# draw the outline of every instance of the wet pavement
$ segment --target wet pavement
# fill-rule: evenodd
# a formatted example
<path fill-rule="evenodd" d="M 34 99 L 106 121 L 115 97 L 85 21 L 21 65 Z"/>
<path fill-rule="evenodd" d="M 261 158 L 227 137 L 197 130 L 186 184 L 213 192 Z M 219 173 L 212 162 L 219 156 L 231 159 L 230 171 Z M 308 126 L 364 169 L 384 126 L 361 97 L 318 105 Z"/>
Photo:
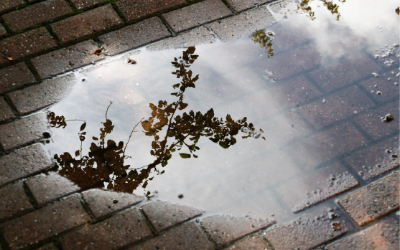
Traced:
<path fill-rule="evenodd" d="M 2 85 L 0 144 L 2 148 L 0 176 L 0 246 L 6 249 L 35 249 L 49 243 L 44 249 L 164 249 L 306 249 L 398 249 L 399 239 L 398 211 L 399 207 L 398 161 L 399 147 L 399 32 L 395 1 L 382 5 L 376 2 L 344 1 L 287 1 L 275 2 L 238 13 L 245 6 L 230 0 L 227 4 L 209 0 L 165 13 L 161 12 L 162 22 L 153 17 L 92 39 L 0 69 Z M 142 27 L 150 25 L 155 33 L 145 38 Z M 204 16 L 198 16 L 192 11 L 204 11 L 211 8 L 216 10 Z M 38 79 L 45 79 L 24 89 L 23 86 Z M 74 36 L 87 36 L 76 34 L 64 36 L 72 42 Z M 196 19 L 198 24 L 180 23 Z M 106 23 L 108 29 L 118 24 Z M 63 27 L 61 20 L 53 26 Z M 126 0 L 116 4 L 120 9 Z M 174 32 L 172 38 L 166 27 Z"/>

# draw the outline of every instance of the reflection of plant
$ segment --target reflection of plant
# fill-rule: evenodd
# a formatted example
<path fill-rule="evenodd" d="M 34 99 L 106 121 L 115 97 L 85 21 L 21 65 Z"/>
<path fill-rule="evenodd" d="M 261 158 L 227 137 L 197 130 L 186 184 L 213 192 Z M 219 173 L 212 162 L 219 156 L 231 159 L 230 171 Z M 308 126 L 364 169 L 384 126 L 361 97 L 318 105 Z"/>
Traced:
<path fill-rule="evenodd" d="M 400 15 L 400 7 L 399 7 L 395 10 L 396 14 Z"/>
<path fill-rule="evenodd" d="M 299 13 L 299 11 L 303 11 L 302 12 L 307 14 L 307 15 L 311 20 L 315 20 L 315 14 L 312 10 L 312 8 L 307 4 L 309 4 L 309 0 L 302 0 L 298 5 L 297 7 L 297 11 L 295 12 Z"/>
<path fill-rule="evenodd" d="M 76 183 L 83 189 L 94 187 L 112 189 L 116 191 L 131 193 L 140 186 L 145 189 L 154 176 L 150 177 L 152 171 L 158 175 L 165 173 L 157 169 L 157 165 L 166 166 L 173 153 L 183 148 L 187 149 L 189 153 L 180 153 L 181 158 L 187 159 L 192 157 L 197 158 L 196 151 L 201 149 L 196 145 L 201 137 L 207 137 L 213 142 L 219 144 L 222 148 L 226 149 L 235 144 L 236 140 L 235 136 L 242 130 L 248 134 L 242 138 L 255 137 L 260 137 L 260 133 L 256 132 L 252 123 L 247 123 L 247 117 L 235 122 L 228 113 L 226 119 L 214 117 L 214 112 L 212 108 L 205 113 L 191 111 L 178 114 L 189 106 L 184 101 L 184 93 L 187 88 L 195 88 L 195 82 L 199 79 L 199 75 L 193 76 L 192 71 L 187 69 L 197 60 L 198 55 L 194 55 L 195 47 L 189 47 L 180 58 L 174 58 L 172 64 L 177 70 L 172 73 L 182 80 L 172 86 L 177 92 L 170 93 L 178 99 L 170 104 L 165 101 L 160 100 L 157 105 L 149 103 L 152 113 L 148 120 L 141 120 L 132 130 L 125 147 L 123 140 L 118 143 L 110 139 L 105 139 L 114 129 L 112 121 L 107 118 L 107 113 L 112 103 L 108 106 L 99 137 L 92 137 L 92 142 L 87 156 L 82 156 L 82 142 L 86 139 L 84 130 L 87 122 L 83 123 L 78 134 L 81 142 L 81 148 L 75 152 L 75 158 L 68 151 L 59 156 L 55 153 L 54 157 L 58 164 L 59 173 Z M 124 161 L 131 156 L 125 155 L 126 148 L 135 129 L 140 123 L 143 127 L 145 135 L 153 137 L 151 155 L 156 158 L 152 163 L 141 168 L 132 168 L 128 165 L 124 165 Z M 52 127 L 58 128 L 66 125 L 64 116 L 58 117 L 51 111 L 48 116 Z M 145 192 L 147 198 L 153 197 L 149 191 Z M 166 131 L 163 139 L 159 135 L 162 131 Z M 168 139 L 173 141 L 168 143 Z"/>
<path fill-rule="evenodd" d="M 255 32 L 250 36 L 255 44 L 259 44 L 261 48 L 265 48 L 266 51 L 269 59 L 271 57 L 275 54 L 273 54 L 272 42 L 272 38 L 266 34 L 265 30 L 259 30 Z M 268 33 L 271 34 L 272 36 L 272 33 Z"/>
<path fill-rule="evenodd" d="M 296 12 L 299 13 L 299 12 L 306 13 L 308 17 L 312 20 L 316 20 L 315 13 L 309 5 L 310 0 L 303 0 L 298 4 Z M 336 16 L 336 20 L 339 21 L 340 16 L 341 16 L 339 12 L 338 13 L 339 5 L 337 4 L 335 4 L 331 1 L 333 0 L 319 0 L 324 3 L 322 4 L 327 7 L 327 8 L 332 14 Z M 338 1 L 343 3 L 347 1 L 345 0 L 338 0 Z"/>

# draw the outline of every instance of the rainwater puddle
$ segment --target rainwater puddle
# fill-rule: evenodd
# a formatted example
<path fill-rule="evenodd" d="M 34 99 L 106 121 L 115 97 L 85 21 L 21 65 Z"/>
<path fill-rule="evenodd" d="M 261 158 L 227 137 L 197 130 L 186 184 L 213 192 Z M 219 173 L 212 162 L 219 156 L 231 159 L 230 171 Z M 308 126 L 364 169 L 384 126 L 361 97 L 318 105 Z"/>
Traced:
<path fill-rule="evenodd" d="M 395 12 L 397 1 L 388 1 L 383 5 L 376 1 L 319 1 L 270 5 L 277 22 L 273 26 L 227 43 L 219 41 L 194 47 L 156 51 L 145 48 L 118 56 L 75 73 L 76 83 L 69 96 L 49 109 L 52 138 L 47 147 L 57 162 L 59 174 L 73 181 L 83 189 L 100 188 L 146 196 L 150 199 L 158 199 L 201 208 L 209 214 L 228 214 L 266 218 L 274 214 L 276 218 L 284 218 L 354 187 L 398 166 L 398 131 L 399 31 L 397 26 L 398 16 Z M 389 122 L 380 121 L 390 113 L 394 119 Z"/>

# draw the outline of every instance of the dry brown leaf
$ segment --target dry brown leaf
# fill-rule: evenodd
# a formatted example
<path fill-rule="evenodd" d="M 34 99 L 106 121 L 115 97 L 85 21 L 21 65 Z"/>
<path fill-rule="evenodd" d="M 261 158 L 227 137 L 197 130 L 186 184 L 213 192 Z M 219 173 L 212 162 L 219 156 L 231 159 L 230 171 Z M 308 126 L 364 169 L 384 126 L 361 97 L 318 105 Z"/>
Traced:
<path fill-rule="evenodd" d="M 89 54 L 91 55 L 95 54 L 96 55 L 100 55 L 102 53 L 102 49 L 99 49 Z"/>

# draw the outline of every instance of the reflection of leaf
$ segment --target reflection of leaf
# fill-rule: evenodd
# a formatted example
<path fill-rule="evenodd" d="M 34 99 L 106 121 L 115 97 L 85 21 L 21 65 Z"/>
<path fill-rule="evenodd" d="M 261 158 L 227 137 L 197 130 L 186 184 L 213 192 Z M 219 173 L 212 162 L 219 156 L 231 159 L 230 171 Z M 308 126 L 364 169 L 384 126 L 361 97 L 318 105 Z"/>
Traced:
<path fill-rule="evenodd" d="M 75 156 L 79 156 L 80 155 L 80 151 L 78 150 L 75 151 Z"/>
<path fill-rule="evenodd" d="M 185 158 L 184 159 L 192 157 L 190 156 L 192 155 L 185 153 L 180 153 L 179 156 L 180 154 L 181 158 Z"/>
<path fill-rule="evenodd" d="M 86 126 L 86 122 L 82 124 L 80 128 L 80 131 L 83 131 L 84 130 Z"/>
<path fill-rule="evenodd" d="M 399 7 L 395 10 L 396 14 L 400 15 L 400 7 Z"/>
<path fill-rule="evenodd" d="M 94 140 L 98 140 L 98 138 L 93 136 L 92 139 Z"/>

